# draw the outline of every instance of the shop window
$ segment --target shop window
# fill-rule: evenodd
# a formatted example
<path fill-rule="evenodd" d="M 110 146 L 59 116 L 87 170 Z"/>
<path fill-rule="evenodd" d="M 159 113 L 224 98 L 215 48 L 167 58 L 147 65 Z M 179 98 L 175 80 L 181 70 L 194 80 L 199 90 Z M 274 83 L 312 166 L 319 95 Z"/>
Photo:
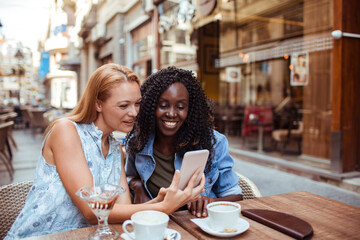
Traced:
<path fill-rule="evenodd" d="M 175 31 L 176 39 L 176 43 L 186 44 L 186 31 L 181 30 L 177 30 Z"/>
<path fill-rule="evenodd" d="M 140 79 L 141 83 L 142 82 L 150 75 L 151 75 L 152 71 L 152 60 L 149 58 L 145 58 L 147 59 L 144 59 L 134 63 L 132 69 L 133 67 L 134 72 L 137 74 Z"/>

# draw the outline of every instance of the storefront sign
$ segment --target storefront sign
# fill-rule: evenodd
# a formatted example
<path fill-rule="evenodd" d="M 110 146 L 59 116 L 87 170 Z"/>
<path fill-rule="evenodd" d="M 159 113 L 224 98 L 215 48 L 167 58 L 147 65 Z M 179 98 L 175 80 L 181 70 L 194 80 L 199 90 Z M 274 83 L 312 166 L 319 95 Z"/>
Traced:
<path fill-rule="evenodd" d="M 199 5 L 198 9 L 201 14 L 201 15 L 206 16 L 212 13 L 215 8 L 217 4 L 217 0 L 199 0 Z"/>
<path fill-rule="evenodd" d="M 309 78 L 308 69 L 308 53 L 293 53 L 291 56 L 291 71 L 290 82 L 291 86 L 304 86 L 308 85 L 308 76 Z"/>
<path fill-rule="evenodd" d="M 49 64 L 50 52 L 43 51 L 42 53 L 41 51 L 41 57 L 40 64 L 38 72 L 38 76 L 41 78 L 47 77 L 46 76 L 46 75 L 49 71 Z"/>
<path fill-rule="evenodd" d="M 239 67 L 227 67 L 226 70 L 226 81 L 229 82 L 241 82 L 241 68 Z"/>

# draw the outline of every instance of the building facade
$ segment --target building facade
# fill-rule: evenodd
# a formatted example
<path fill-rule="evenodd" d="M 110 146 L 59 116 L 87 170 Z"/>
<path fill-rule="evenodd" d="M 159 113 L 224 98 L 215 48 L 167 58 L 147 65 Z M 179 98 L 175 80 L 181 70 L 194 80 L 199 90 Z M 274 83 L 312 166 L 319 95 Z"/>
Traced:
<path fill-rule="evenodd" d="M 6 40 L 0 35 L 0 98 L 1 100 L 0 105 L 2 104 L 11 106 L 16 105 L 30 103 L 35 103 L 36 94 L 33 92 L 37 92 L 39 86 L 37 80 L 33 67 L 32 50 L 23 46 L 20 42 L 13 40 Z"/>
<path fill-rule="evenodd" d="M 82 38 L 81 51 L 81 71 L 80 88 L 83 89 L 88 79 L 94 70 L 103 64 L 111 62 L 118 63 L 133 69 L 139 76 L 142 80 L 152 73 L 153 66 L 154 49 L 155 47 L 153 40 L 154 25 L 152 17 L 153 6 L 151 2 L 145 2 L 134 0 L 130 1 L 116 0 L 114 1 L 97 1 L 90 4 L 89 10 L 82 20 L 81 28 L 78 35 Z"/>
<path fill-rule="evenodd" d="M 43 73 L 44 75 L 43 81 L 45 98 L 49 100 L 49 104 L 53 107 L 61 109 L 71 109 L 75 107 L 78 100 L 78 79 L 80 67 L 78 48 L 77 49 L 78 43 L 75 17 L 75 13 L 77 8 L 75 1 L 65 1 L 60 0 L 51 2 L 49 25 L 47 34 L 42 44 L 40 49 L 43 53 L 43 56 L 48 55 L 48 73 Z"/>
<path fill-rule="evenodd" d="M 79 85 L 82 90 L 92 72 L 101 65 L 108 62 L 116 62 L 133 69 L 142 80 L 153 72 L 170 65 L 192 70 L 199 80 L 206 93 L 215 103 L 217 126 L 219 130 L 227 134 L 247 137 L 247 133 L 251 133 L 252 125 L 262 123 L 261 129 L 274 140 L 274 131 L 294 128 L 297 132 L 296 137 L 286 139 L 300 143 L 297 154 L 340 174 L 359 170 L 360 166 L 360 134 L 358 124 L 360 117 L 357 104 L 360 90 L 358 69 L 359 57 L 353 53 L 359 50 L 359 40 L 347 38 L 334 39 L 332 33 L 335 29 L 352 33 L 360 33 L 357 14 L 355 9 L 359 9 L 359 2 L 355 0 L 265 0 L 174 0 L 112 1 L 88 1 L 90 7 L 82 20 L 79 35 L 82 39 L 81 48 L 81 71 Z M 271 113 L 263 114 L 264 109 L 270 109 Z M 289 148 L 296 144 L 288 143 Z"/>
<path fill-rule="evenodd" d="M 353 49 L 358 49 L 360 44 L 358 39 L 352 39 L 344 37 L 339 40 L 333 39 L 332 32 L 337 29 L 359 34 L 358 19 L 355 9 L 359 9 L 358 1 L 324 0 L 317 1 L 305 0 L 213 0 L 207 1 L 199 0 L 190 2 L 196 7 L 195 15 L 190 21 L 191 27 L 182 32 L 177 21 L 173 28 L 171 24 L 177 17 L 181 3 L 191 1 L 154 1 L 158 9 L 161 24 L 162 14 L 166 15 L 168 29 L 160 29 L 161 53 L 161 68 L 170 65 L 192 69 L 197 75 L 207 95 L 216 102 L 217 112 L 221 121 L 231 126 L 229 133 L 245 137 L 251 126 L 246 125 L 249 111 L 261 111 L 261 109 L 272 109 L 269 132 L 285 129 L 294 123 L 294 128 L 301 129 L 300 135 L 293 139 L 301 143 L 299 154 L 303 157 L 315 162 L 327 165 L 327 168 L 336 173 L 358 171 L 360 167 L 360 154 L 357 146 L 360 142 L 360 131 L 357 125 L 359 114 L 357 101 L 360 90 L 358 71 L 354 64 L 359 63 L 359 57 L 351 53 Z M 177 42 L 187 42 L 182 39 L 189 39 L 186 53 L 195 50 L 196 54 L 177 58 L 177 51 L 172 49 L 181 49 Z"/>

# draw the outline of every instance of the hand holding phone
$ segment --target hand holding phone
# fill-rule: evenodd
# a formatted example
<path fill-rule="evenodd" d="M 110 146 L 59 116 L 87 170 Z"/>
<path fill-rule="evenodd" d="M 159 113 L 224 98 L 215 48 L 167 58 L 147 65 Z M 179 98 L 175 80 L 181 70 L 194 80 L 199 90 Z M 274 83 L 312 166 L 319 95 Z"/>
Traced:
<path fill-rule="evenodd" d="M 184 190 L 186 187 L 190 179 L 194 174 L 197 169 L 200 168 L 200 172 L 203 173 L 209 156 L 209 151 L 206 149 L 202 150 L 199 150 L 189 151 L 185 153 L 183 158 L 182 165 L 180 171 L 181 174 L 179 184 L 179 189 Z M 196 187 L 200 182 L 202 174 L 199 174 L 196 180 L 194 187 Z"/>

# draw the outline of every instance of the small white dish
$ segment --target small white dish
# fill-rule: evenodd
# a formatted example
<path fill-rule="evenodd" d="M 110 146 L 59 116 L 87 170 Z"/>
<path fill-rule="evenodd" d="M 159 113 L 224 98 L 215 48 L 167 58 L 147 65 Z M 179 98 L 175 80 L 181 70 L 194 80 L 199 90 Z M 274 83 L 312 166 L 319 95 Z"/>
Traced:
<path fill-rule="evenodd" d="M 177 231 L 173 229 L 167 228 L 166 228 L 165 232 L 165 236 L 169 236 L 171 234 L 175 232 L 177 233 L 176 239 L 174 240 L 181 240 L 181 234 Z M 134 240 L 130 237 L 129 236 L 129 235 L 125 233 L 122 233 L 121 235 L 121 239 L 122 238 L 126 240 Z"/>
<path fill-rule="evenodd" d="M 236 227 L 237 231 L 235 232 L 228 233 L 215 231 L 210 228 L 209 223 L 209 219 L 207 218 L 194 218 L 190 220 L 195 223 L 197 225 L 204 231 L 209 234 L 218 237 L 224 237 L 224 238 L 228 237 L 232 237 L 242 233 L 246 231 L 250 226 L 249 222 L 239 217 L 238 219 L 238 223 Z"/>

